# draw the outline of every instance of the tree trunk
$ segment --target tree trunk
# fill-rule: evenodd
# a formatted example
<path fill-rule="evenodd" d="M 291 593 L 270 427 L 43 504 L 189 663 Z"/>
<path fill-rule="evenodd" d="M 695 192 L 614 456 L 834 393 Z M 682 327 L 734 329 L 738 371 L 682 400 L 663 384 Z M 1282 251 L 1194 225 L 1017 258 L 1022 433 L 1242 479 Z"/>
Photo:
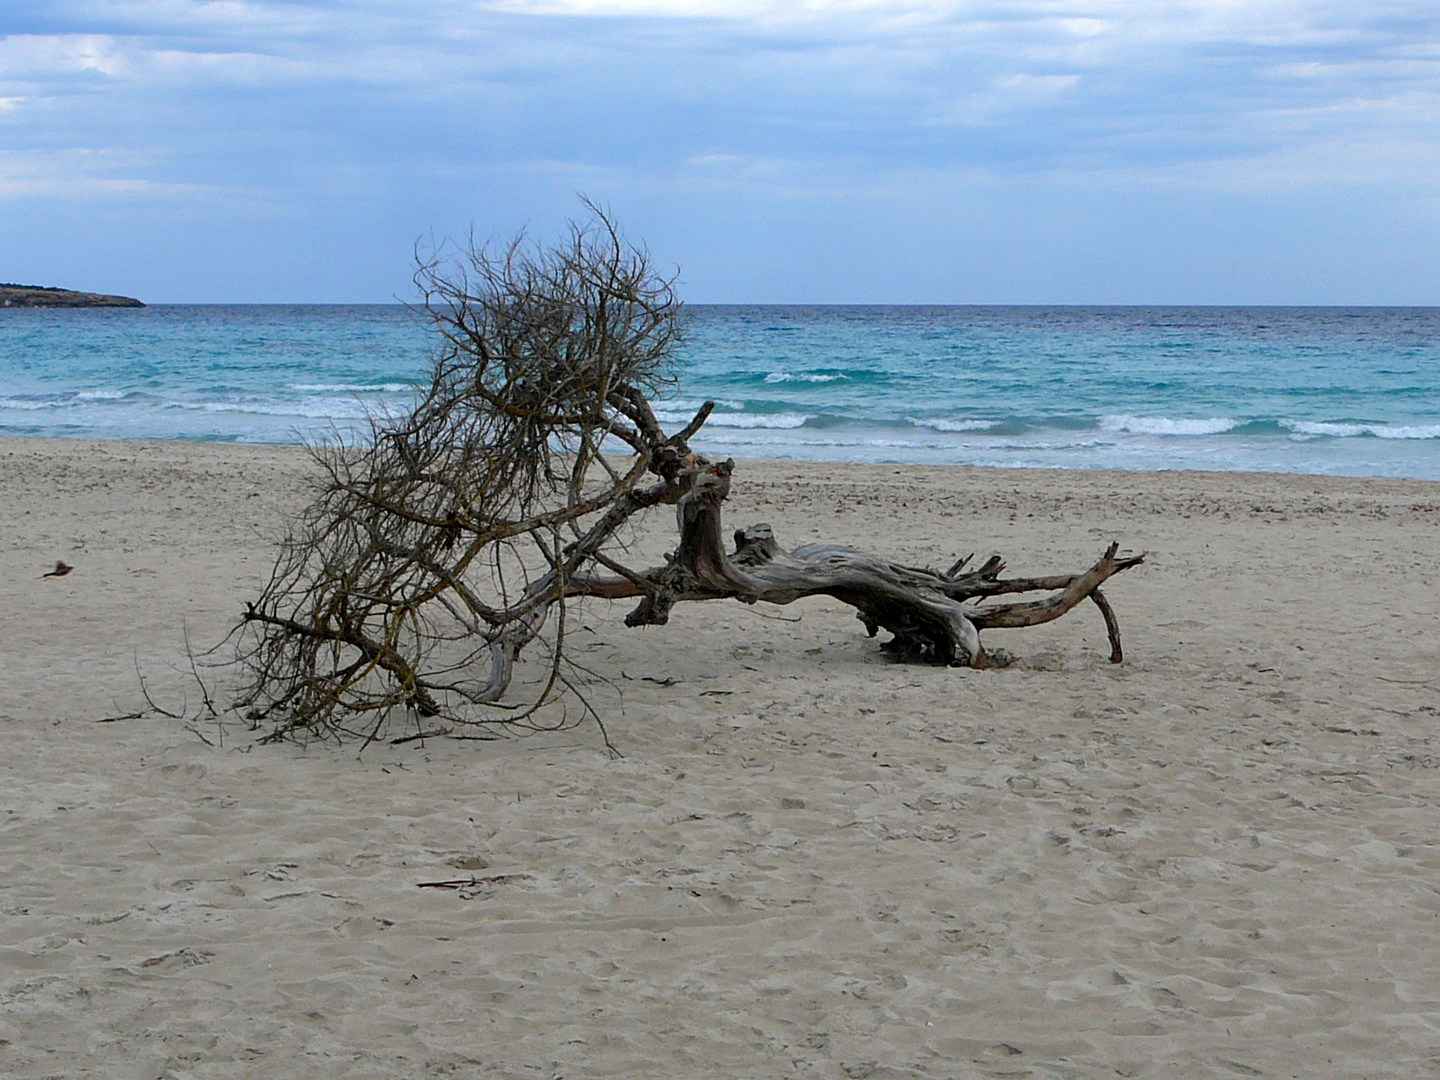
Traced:
<path fill-rule="evenodd" d="M 972 572 L 963 574 L 966 558 L 946 572 L 904 566 L 843 545 L 809 544 L 784 553 L 766 523 L 735 532 L 736 550 L 727 554 L 722 538 L 721 504 L 728 494 L 733 462 L 727 461 L 698 471 L 676 508 L 681 543 L 665 565 L 630 577 L 583 576 L 570 580 L 566 593 L 612 598 L 641 597 L 641 604 L 625 619 L 628 626 L 664 624 L 676 602 L 727 598 L 784 605 L 806 596 L 827 595 L 852 606 L 872 637 L 882 627 L 895 635 L 884 647 L 902 657 L 982 668 L 988 665 L 980 630 L 1031 626 L 1057 619 L 1090 597 L 1104 614 L 1114 662 L 1122 660 L 1118 622 L 1099 588 L 1108 578 L 1143 561 L 1143 555 L 1118 556 L 1115 543 L 1084 573 L 1025 579 L 1000 579 L 1004 565 L 997 555 Z M 1047 599 L 985 607 L 966 603 L 998 594 L 1051 591 Z"/>

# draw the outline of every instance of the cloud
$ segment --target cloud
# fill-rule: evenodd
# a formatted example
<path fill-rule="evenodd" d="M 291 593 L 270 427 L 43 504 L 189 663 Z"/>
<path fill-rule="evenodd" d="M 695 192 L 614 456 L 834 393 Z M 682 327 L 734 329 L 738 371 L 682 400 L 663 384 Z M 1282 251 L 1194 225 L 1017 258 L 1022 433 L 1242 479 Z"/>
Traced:
<path fill-rule="evenodd" d="M 648 160 L 673 164 L 716 154 L 867 157 L 877 168 L 985 162 L 999 168 L 1048 168 L 1058 161 L 1102 167 L 1269 154 L 1280 146 L 1331 140 L 1358 114 L 1431 142 L 1440 130 L 1440 19 L 1416 2 L 1351 10 L 1327 3 L 1018 3 L 653 0 L 507 0 L 416 5 L 378 0 L 320 3 L 164 0 L 47 4 L 19 0 L 20 20 L 36 29 L 0 40 L 0 95 L 22 103 L 10 110 L 10 130 L 56 119 L 43 103 L 104 92 L 107 101 L 137 109 L 160 107 L 182 128 L 249 112 L 283 128 L 346 128 L 367 116 L 418 132 L 430 118 L 496 153 L 527 156 L 537 139 L 580 161 Z M 105 106 L 77 102 L 74 126 Z"/>
<path fill-rule="evenodd" d="M 577 186 L 623 197 L 626 192 L 702 190 L 756 216 L 806 198 L 891 198 L 917 175 L 934 178 L 935 190 L 1025 179 L 1062 195 L 1067 184 L 1186 186 L 1218 193 L 1416 185 L 1440 167 L 1440 13 L 1430 0 L 1387 0 L 1359 5 L 1321 0 L 1086 0 L 432 0 L 8 0 L 0 21 L 0 198 L 109 201 L 254 197 L 257 206 L 348 206 L 357 230 L 386 214 L 409 233 L 464 204 L 557 206 Z"/>

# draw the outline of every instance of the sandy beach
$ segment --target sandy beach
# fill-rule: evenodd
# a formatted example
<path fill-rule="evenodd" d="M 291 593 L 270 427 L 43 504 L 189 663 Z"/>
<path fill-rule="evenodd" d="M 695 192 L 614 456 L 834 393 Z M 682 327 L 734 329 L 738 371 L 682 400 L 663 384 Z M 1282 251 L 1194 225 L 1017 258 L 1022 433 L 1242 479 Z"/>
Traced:
<path fill-rule="evenodd" d="M 1429 1077 L 1440 1070 L 1440 483 L 1204 472 L 1065 472 L 753 461 L 738 464 L 727 522 L 771 521 L 782 544 L 838 539 L 925 565 L 999 552 L 1016 575 L 1083 569 L 1113 540 L 1150 557 L 1106 586 L 1124 632 L 1126 663 L 1110 666 L 1103 622 L 1090 605 L 1045 628 L 985 635 L 1019 662 L 996 672 L 892 665 L 845 606 L 815 599 L 781 609 L 686 604 L 665 628 L 625 630 L 622 605 L 587 608 L 584 656 L 619 687 L 599 695 L 616 760 L 592 727 L 522 740 L 295 747 L 155 716 L 104 721 L 142 708 L 138 669 L 155 700 L 177 712 L 196 704 L 182 645 L 220 639 L 262 582 L 282 516 L 302 504 L 308 459 L 295 447 L 0 439 L 0 665 L 0 1075 L 12 1077 L 1316 1077 Z M 656 550 L 672 539 L 668 518 L 655 517 Z M 474 888 L 417 887 L 476 876 Z M 58 558 L 76 570 L 43 579 Z"/>

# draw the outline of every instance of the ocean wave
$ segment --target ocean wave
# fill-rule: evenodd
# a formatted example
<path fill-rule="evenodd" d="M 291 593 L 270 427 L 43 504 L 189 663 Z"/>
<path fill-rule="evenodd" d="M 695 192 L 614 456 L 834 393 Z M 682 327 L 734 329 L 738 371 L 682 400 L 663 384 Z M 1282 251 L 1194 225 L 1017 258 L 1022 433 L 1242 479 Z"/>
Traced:
<path fill-rule="evenodd" d="M 227 402 L 190 402 L 168 401 L 161 406 L 166 409 L 225 414 L 230 413 L 325 420 L 352 420 L 365 419 L 374 412 L 352 399 L 312 399 L 304 401 L 281 402 L 269 401 Z"/>
<path fill-rule="evenodd" d="M 79 408 L 98 403 L 123 400 L 131 395 L 123 392 L 101 391 L 88 391 L 71 394 L 59 394 L 8 396 L 0 397 L 0 409 L 8 409 L 32 411 L 58 409 Z"/>
<path fill-rule="evenodd" d="M 1063 452 L 1116 447 L 1115 440 L 1101 438 L 1063 438 L 1009 437 L 956 443 L 948 440 L 876 435 L 871 432 L 857 432 L 852 435 L 826 433 L 820 434 L 809 428 L 799 433 L 778 430 L 710 431 L 707 427 L 695 436 L 695 443 L 725 446 L 758 446 L 780 451 L 797 447 L 847 449 L 920 449 L 946 452 L 961 448 L 979 451 L 1048 451 Z"/>
<path fill-rule="evenodd" d="M 846 375 L 842 374 L 771 372 L 765 376 L 765 383 L 775 384 L 789 382 L 817 383 L 826 383 L 849 379 Z"/>
<path fill-rule="evenodd" d="M 792 429 L 801 427 L 808 421 L 814 418 L 813 414 L 790 413 L 757 414 L 722 412 L 712 413 L 706 423 L 706 427 Z M 663 424 L 686 424 L 694 414 L 666 411 L 656 411 L 656 418 Z"/>
<path fill-rule="evenodd" d="M 1440 424 L 1412 425 L 1364 423 L 1311 422 L 1305 421 L 1283 420 L 1280 425 L 1292 432 L 1292 437 L 1299 438 L 1331 437 L 1344 438 L 1371 436 L 1384 439 L 1411 440 L 1440 438 Z"/>
<path fill-rule="evenodd" d="M 907 420 L 914 425 L 944 432 L 967 432 L 991 430 L 1000 426 L 1001 421 L 973 420 L 922 419 L 912 417 Z"/>
<path fill-rule="evenodd" d="M 299 383 L 289 384 L 289 389 L 310 393 L 371 393 L 375 392 L 394 393 L 402 393 L 415 389 L 415 384 L 389 382 L 385 383 L 359 383 L 355 384 L 341 383 Z"/>
<path fill-rule="evenodd" d="M 917 440 L 854 437 L 794 436 L 772 429 L 768 431 L 747 429 L 710 432 L 703 430 L 692 440 L 698 445 L 763 447 L 781 450 L 798 447 L 839 449 L 871 447 L 892 448 L 941 448 L 948 445 Z"/>
<path fill-rule="evenodd" d="M 746 405 L 745 401 L 714 398 L 702 399 L 674 398 L 668 399 L 651 400 L 652 407 L 657 410 L 657 416 L 661 410 L 670 415 L 685 413 L 685 422 L 689 421 L 706 400 L 713 400 L 716 406 L 721 409 L 742 410 Z"/>
<path fill-rule="evenodd" d="M 1179 436 L 1209 435 L 1226 433 L 1239 426 L 1240 422 L 1226 417 L 1219 417 L 1200 419 L 1177 419 L 1166 417 L 1146 417 L 1127 414 L 1102 416 L 1100 423 L 1101 429 L 1107 432 L 1147 435 Z"/>

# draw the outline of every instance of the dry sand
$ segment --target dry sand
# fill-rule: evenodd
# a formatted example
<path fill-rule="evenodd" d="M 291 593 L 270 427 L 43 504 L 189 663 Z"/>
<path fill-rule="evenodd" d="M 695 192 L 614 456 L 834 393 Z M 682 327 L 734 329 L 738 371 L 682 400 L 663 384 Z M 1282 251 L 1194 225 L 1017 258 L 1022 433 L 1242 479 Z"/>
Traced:
<path fill-rule="evenodd" d="M 619 608 L 591 611 L 588 654 L 624 691 L 602 699 L 621 760 L 606 758 L 593 729 L 542 739 L 371 747 L 261 746 L 237 731 L 215 748 L 166 717 L 98 722 L 137 707 L 136 660 L 161 703 L 180 701 L 182 627 L 199 643 L 218 638 L 269 569 L 263 538 L 301 497 L 306 460 L 296 449 L 198 445 L 0 440 L 4 535 L 0 619 L 0 1075 L 20 1077 L 1034 1077 L 1433 1076 L 1440 1072 L 1440 485 L 1422 482 L 1200 473 L 1090 473 L 741 462 L 728 521 L 772 520 L 783 543 L 841 538 L 922 563 L 999 551 L 1017 574 L 1081 568 L 1113 538 L 1152 557 L 1106 588 L 1125 629 L 1126 664 L 1107 665 L 1103 623 L 1089 605 L 1049 628 L 986 635 L 1022 662 L 990 673 L 890 665 L 845 607 L 815 600 L 780 609 L 686 605 L 666 628 L 627 632 Z M 505 879 L 459 893 L 416 885 L 473 873 Z M 41 580 L 57 558 L 77 570 Z"/>

